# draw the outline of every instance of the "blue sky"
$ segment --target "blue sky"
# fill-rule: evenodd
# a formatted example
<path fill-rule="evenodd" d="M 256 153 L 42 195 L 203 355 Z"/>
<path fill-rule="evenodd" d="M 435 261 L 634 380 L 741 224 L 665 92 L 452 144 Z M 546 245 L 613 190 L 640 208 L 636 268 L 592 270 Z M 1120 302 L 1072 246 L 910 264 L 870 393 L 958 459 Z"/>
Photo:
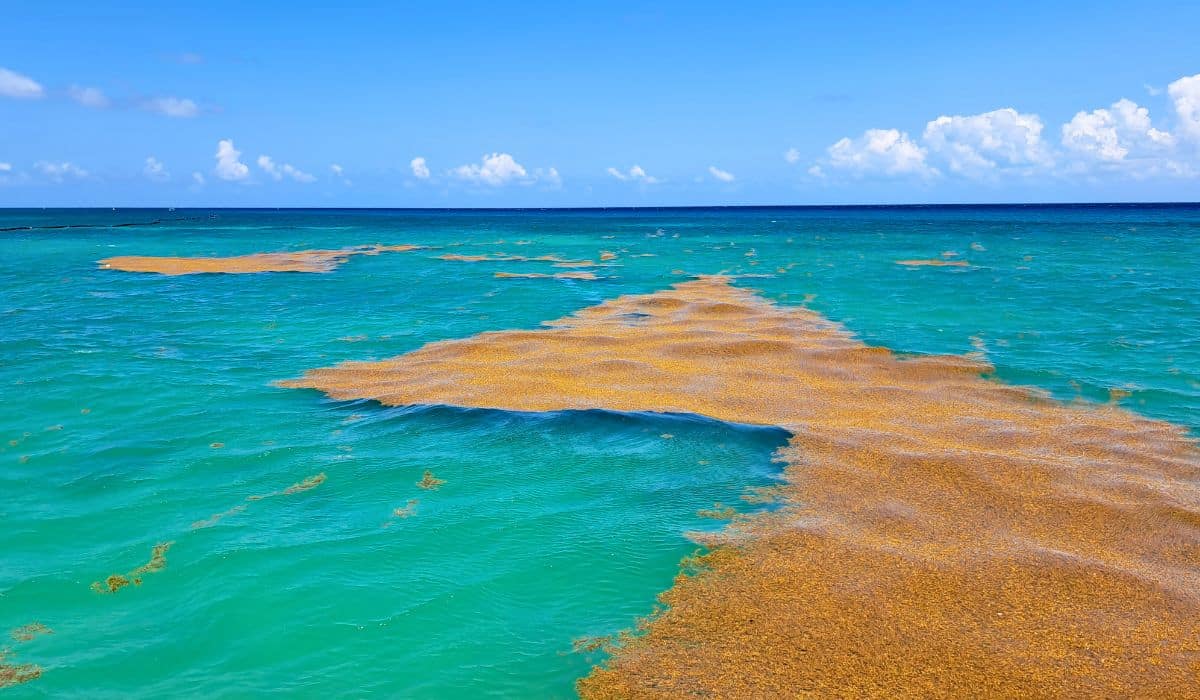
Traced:
<path fill-rule="evenodd" d="M 1046 201 L 1200 201 L 1200 3 L 843 3 L 818 9 L 795 3 L 439 3 L 248 3 L 20 3 L 6 9 L 0 32 L 0 206 L 573 206 Z"/>

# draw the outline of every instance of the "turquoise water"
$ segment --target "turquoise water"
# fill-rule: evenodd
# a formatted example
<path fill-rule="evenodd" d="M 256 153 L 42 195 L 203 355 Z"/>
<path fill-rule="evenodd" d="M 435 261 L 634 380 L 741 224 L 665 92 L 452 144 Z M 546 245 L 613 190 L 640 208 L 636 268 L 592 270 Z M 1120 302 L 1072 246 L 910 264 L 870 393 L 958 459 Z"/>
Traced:
<path fill-rule="evenodd" d="M 1061 398 L 1103 401 L 1119 388 L 1129 409 L 1200 429 L 1200 206 L 463 212 L 305 211 L 0 211 L 0 228 L 80 225 L 0 232 L 0 625 L 10 662 L 39 664 L 42 678 L 4 691 L 14 697 L 239 696 L 265 691 L 449 698 L 487 696 L 567 697 L 597 657 L 572 652 L 572 639 L 615 632 L 648 612 L 694 548 L 684 533 L 720 526 L 695 512 L 778 478 L 770 453 L 789 437 L 782 430 L 730 425 L 692 417 L 592 412 L 517 414 L 446 407 L 387 408 L 367 402 L 334 403 L 315 392 L 274 388 L 271 382 L 338 361 L 390 357 L 434 341 L 498 329 L 527 328 L 617 295 L 659 290 L 691 273 L 773 274 L 737 280 L 784 304 L 807 303 L 873 343 L 912 353 L 985 351 L 1004 380 L 1043 387 Z M 370 244 L 420 244 L 443 249 L 355 257 L 331 274 L 157 276 L 96 269 L 96 260 L 115 255 L 224 255 Z M 438 254 L 506 253 L 596 259 L 605 250 L 619 254 L 598 280 L 495 279 L 494 272 L 556 272 L 547 262 L 448 262 Z M 145 565 L 155 544 L 171 541 L 166 567 L 111 595 L 94 592 L 90 583 Z M 903 267 L 895 260 L 939 258 L 953 251 L 971 267 Z M 55 631 L 19 644 L 6 631 L 36 620 Z M 323 472 L 327 479 L 315 488 L 284 494 L 286 487 Z M 415 486 L 426 469 L 447 483 L 431 492 Z M 418 498 L 407 519 L 392 513 Z M 229 512 L 207 528 L 192 523 Z"/>

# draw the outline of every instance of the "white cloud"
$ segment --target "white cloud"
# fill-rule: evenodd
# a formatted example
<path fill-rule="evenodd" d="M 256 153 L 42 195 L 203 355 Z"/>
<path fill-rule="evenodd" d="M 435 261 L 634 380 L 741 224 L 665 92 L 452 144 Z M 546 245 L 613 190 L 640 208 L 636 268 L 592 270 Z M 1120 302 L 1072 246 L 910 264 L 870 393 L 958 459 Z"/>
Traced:
<path fill-rule="evenodd" d="M 89 173 L 85 170 L 70 162 L 52 163 L 53 162 L 40 161 L 34 166 L 37 171 L 54 182 L 62 182 L 68 179 L 80 179 L 88 177 Z"/>
<path fill-rule="evenodd" d="M 939 172 L 926 163 L 926 150 L 910 139 L 908 134 L 895 129 L 870 129 L 857 139 L 843 138 L 828 148 L 827 167 L 861 176 L 870 175 L 918 175 L 925 177 L 935 176 Z"/>
<path fill-rule="evenodd" d="M 1123 98 L 1112 105 L 1110 109 L 1096 109 L 1089 113 L 1080 111 L 1062 129 L 1062 140 L 1064 147 L 1082 156 L 1108 162 L 1124 161 L 1128 156 L 1143 157 L 1150 155 L 1160 155 L 1175 144 L 1171 134 L 1152 127 L 1148 110 L 1127 99 Z"/>
<path fill-rule="evenodd" d="M 533 181 L 528 178 L 527 170 L 522 165 L 515 161 L 511 155 L 506 153 L 494 153 L 483 156 L 480 163 L 462 165 L 450 170 L 451 174 L 466 181 L 493 186 L 500 186 L 515 180 L 524 184 L 528 184 Z"/>
<path fill-rule="evenodd" d="M 707 170 L 712 177 L 722 182 L 731 182 L 736 179 L 734 175 L 729 172 L 716 167 L 717 166 L 710 165 Z"/>
<path fill-rule="evenodd" d="M 951 171 L 973 177 L 984 176 L 992 173 L 999 168 L 1025 168 L 1030 169 L 1049 164 L 1053 159 L 1041 139 L 1043 124 L 1037 114 L 1023 114 L 1010 107 L 970 116 L 940 116 L 926 125 L 922 138 L 930 153 L 945 161 Z"/>
<path fill-rule="evenodd" d="M 315 176 L 300 170 L 289 164 L 277 165 L 268 155 L 260 155 L 256 161 L 257 166 L 277 181 L 281 181 L 285 176 L 297 182 L 310 183 L 316 180 Z"/>
<path fill-rule="evenodd" d="M 790 164 L 795 164 L 799 162 L 801 158 L 800 152 L 795 148 L 789 148 L 784 154 L 784 160 Z"/>
<path fill-rule="evenodd" d="M 45 90 L 41 85 L 29 77 L 0 66 L 0 96 L 21 99 L 36 99 L 45 96 Z"/>
<path fill-rule="evenodd" d="M 240 161 L 241 152 L 235 148 L 232 139 L 219 140 L 215 156 L 217 163 L 213 172 L 221 179 L 231 181 L 245 181 L 249 175 L 249 167 Z"/>
<path fill-rule="evenodd" d="M 69 87 L 67 92 L 69 97 L 80 104 L 90 108 L 100 109 L 107 108 L 110 104 L 110 99 L 98 88 L 73 85 Z"/>
<path fill-rule="evenodd" d="M 0 162 L 0 172 L 11 172 L 13 168 L 11 164 L 6 162 Z"/>
<path fill-rule="evenodd" d="M 428 179 L 430 176 L 430 171 L 424 157 L 414 157 L 410 162 L 410 166 L 413 176 L 419 179 Z"/>
<path fill-rule="evenodd" d="M 192 99 L 173 97 L 156 97 L 143 102 L 143 108 L 149 111 L 156 112 L 173 118 L 190 118 L 199 115 L 199 107 Z"/>
<path fill-rule="evenodd" d="M 265 155 L 260 155 L 256 161 L 259 168 L 265 171 L 274 179 L 278 181 L 283 179 L 283 175 L 270 157 Z"/>
<path fill-rule="evenodd" d="M 349 186 L 353 184 L 351 180 L 346 177 L 344 169 L 340 164 L 330 164 L 330 170 L 336 178 L 340 179 L 344 185 Z"/>
<path fill-rule="evenodd" d="M 1189 139 L 1200 141 L 1200 74 L 1183 77 L 1170 84 L 1167 89 L 1169 95 L 1172 99 L 1179 123 L 1179 131 Z"/>
<path fill-rule="evenodd" d="M 281 169 L 285 175 L 295 181 L 305 183 L 311 183 L 316 181 L 316 177 L 309 173 L 300 170 L 289 164 L 284 164 Z"/>
<path fill-rule="evenodd" d="M 148 178 L 155 181 L 162 182 L 170 179 L 170 174 L 167 170 L 164 164 L 153 156 L 150 156 L 145 159 L 145 164 L 143 170 L 143 174 Z"/>
<path fill-rule="evenodd" d="M 201 187 L 206 184 L 206 180 L 203 174 L 197 170 L 192 173 L 192 178 L 194 183 L 196 187 Z"/>
<path fill-rule="evenodd" d="M 644 169 L 640 166 L 635 164 L 625 172 L 623 172 L 613 167 L 607 168 L 606 172 L 613 177 L 622 181 L 633 181 L 648 185 L 656 184 L 660 182 L 658 178 L 648 175 Z"/>
<path fill-rule="evenodd" d="M 562 178 L 555 167 L 550 167 L 545 169 L 539 168 L 534 170 L 534 176 L 536 180 L 551 189 L 557 189 L 562 187 Z"/>

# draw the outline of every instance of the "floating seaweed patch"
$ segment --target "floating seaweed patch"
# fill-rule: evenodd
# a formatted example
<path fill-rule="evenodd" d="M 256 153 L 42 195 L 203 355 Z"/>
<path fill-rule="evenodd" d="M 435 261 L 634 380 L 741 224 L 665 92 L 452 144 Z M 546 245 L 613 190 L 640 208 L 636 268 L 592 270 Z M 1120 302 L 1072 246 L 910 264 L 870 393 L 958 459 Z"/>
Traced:
<path fill-rule="evenodd" d="M 898 265 L 914 267 L 920 266 L 943 267 L 966 267 L 971 266 L 969 262 L 965 260 L 927 259 L 913 259 L 909 260 L 899 260 L 895 261 Z"/>
<path fill-rule="evenodd" d="M 737 511 L 733 508 L 725 505 L 717 501 L 711 509 L 702 509 L 697 512 L 698 517 L 721 520 L 728 520 L 733 518 L 737 515 Z"/>
<path fill-rule="evenodd" d="M 219 513 L 213 515 L 206 519 L 191 523 L 191 529 L 202 529 L 214 526 L 223 519 L 237 514 L 243 512 L 246 508 L 246 504 L 240 504 Z"/>
<path fill-rule="evenodd" d="M 422 479 L 416 483 L 420 488 L 428 490 L 435 490 L 445 483 L 445 480 L 435 477 L 430 470 L 425 470 Z"/>
<path fill-rule="evenodd" d="M 40 677 L 43 673 L 42 668 L 36 664 L 16 663 L 12 661 L 12 652 L 6 649 L 0 649 L 0 689 L 27 683 Z"/>
<path fill-rule="evenodd" d="M 47 626 L 39 622 L 33 622 L 17 628 L 10 632 L 10 637 L 17 642 L 27 642 L 32 640 L 38 636 L 53 634 L 53 630 Z"/>
<path fill-rule="evenodd" d="M 393 517 L 404 519 L 412 516 L 416 514 L 416 510 L 419 500 L 417 499 L 410 499 L 404 506 L 394 509 L 392 513 Z"/>
<path fill-rule="evenodd" d="M 430 344 L 398 358 L 315 369 L 281 386 L 318 388 L 337 400 L 374 399 L 388 405 L 440 404 L 518 411 L 606 410 L 697 414 L 728 422 L 782 427 L 792 438 L 777 454 L 785 464 L 778 507 L 736 518 L 722 531 L 685 534 L 712 551 L 663 595 L 664 611 L 577 686 L 583 697 L 788 696 L 803 687 L 831 697 L 989 694 L 1000 696 L 1193 696 L 1200 654 L 1200 551 L 1194 545 L 1200 520 L 1200 449 L 1185 429 L 1105 404 L 1065 404 L 1030 389 L 996 382 L 990 364 L 962 355 L 904 355 L 862 342 L 840 325 L 807 308 L 778 306 L 719 277 L 703 277 L 654 294 L 622 296 L 530 330 L 501 331 Z M 630 313 L 648 314 L 630 325 Z"/>
<path fill-rule="evenodd" d="M 323 472 L 316 475 L 310 476 L 299 482 L 288 487 L 281 492 L 281 495 L 290 495 L 310 490 L 315 488 L 326 481 L 326 474 Z"/>
<path fill-rule="evenodd" d="M 275 272 L 330 273 L 354 255 L 377 255 L 384 252 L 400 252 L 424 249 L 415 245 L 370 245 L 333 250 L 309 250 L 269 253 L 258 253 L 240 256 L 222 257 L 185 257 L 117 256 L 98 261 L 99 268 L 133 272 L 155 273 L 169 276 L 206 273 L 243 274 Z"/>
<path fill-rule="evenodd" d="M 91 589 L 99 593 L 108 594 L 114 593 L 130 585 L 140 586 L 144 575 L 161 571 L 166 565 L 166 553 L 174 542 L 168 542 L 155 545 L 152 550 L 150 559 L 144 564 L 125 574 L 113 574 L 109 576 L 102 582 L 92 582 Z"/>

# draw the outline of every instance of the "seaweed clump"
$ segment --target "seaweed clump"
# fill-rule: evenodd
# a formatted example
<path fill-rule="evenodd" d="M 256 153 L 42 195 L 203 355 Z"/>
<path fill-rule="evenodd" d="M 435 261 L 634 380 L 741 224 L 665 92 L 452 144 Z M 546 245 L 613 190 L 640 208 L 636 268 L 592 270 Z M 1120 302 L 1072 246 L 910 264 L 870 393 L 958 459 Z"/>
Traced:
<path fill-rule="evenodd" d="M 316 475 L 308 477 L 302 481 L 287 488 L 282 491 L 282 495 L 289 495 L 313 489 L 323 483 L 326 479 L 326 475 L 323 472 Z"/>
<path fill-rule="evenodd" d="M 280 491 L 276 491 L 265 494 L 260 494 L 248 496 L 246 500 L 251 501 L 256 501 L 280 495 L 290 495 L 314 489 L 326 480 L 326 474 L 323 472 L 318 474 L 307 477 L 301 481 L 290 486 Z"/>
<path fill-rule="evenodd" d="M 109 576 L 102 582 L 93 582 L 91 588 L 98 593 L 107 594 L 112 594 L 130 585 L 140 586 L 144 575 L 158 572 L 165 568 L 167 561 L 165 555 L 174 542 L 166 542 L 155 545 L 152 550 L 150 559 L 144 564 L 125 574 L 113 574 Z"/>
<path fill-rule="evenodd" d="M 732 507 L 723 505 L 721 502 L 716 502 L 712 509 L 702 509 L 697 512 L 698 517 L 720 520 L 728 520 L 733 518 L 737 515 L 737 511 Z"/>
<path fill-rule="evenodd" d="M 422 479 L 417 482 L 417 486 L 423 489 L 430 490 L 435 490 L 445 483 L 445 480 L 435 477 L 430 470 L 425 470 Z"/>
<path fill-rule="evenodd" d="M 35 664 L 20 664 L 10 662 L 11 652 L 6 649 L 0 649 L 0 689 L 23 684 L 41 677 L 43 671 L 41 667 Z"/>
<path fill-rule="evenodd" d="M 28 642 L 40 635 L 44 635 L 53 634 L 53 630 L 39 622 L 35 622 L 19 627 L 11 631 L 10 635 L 13 640 L 19 642 Z"/>

